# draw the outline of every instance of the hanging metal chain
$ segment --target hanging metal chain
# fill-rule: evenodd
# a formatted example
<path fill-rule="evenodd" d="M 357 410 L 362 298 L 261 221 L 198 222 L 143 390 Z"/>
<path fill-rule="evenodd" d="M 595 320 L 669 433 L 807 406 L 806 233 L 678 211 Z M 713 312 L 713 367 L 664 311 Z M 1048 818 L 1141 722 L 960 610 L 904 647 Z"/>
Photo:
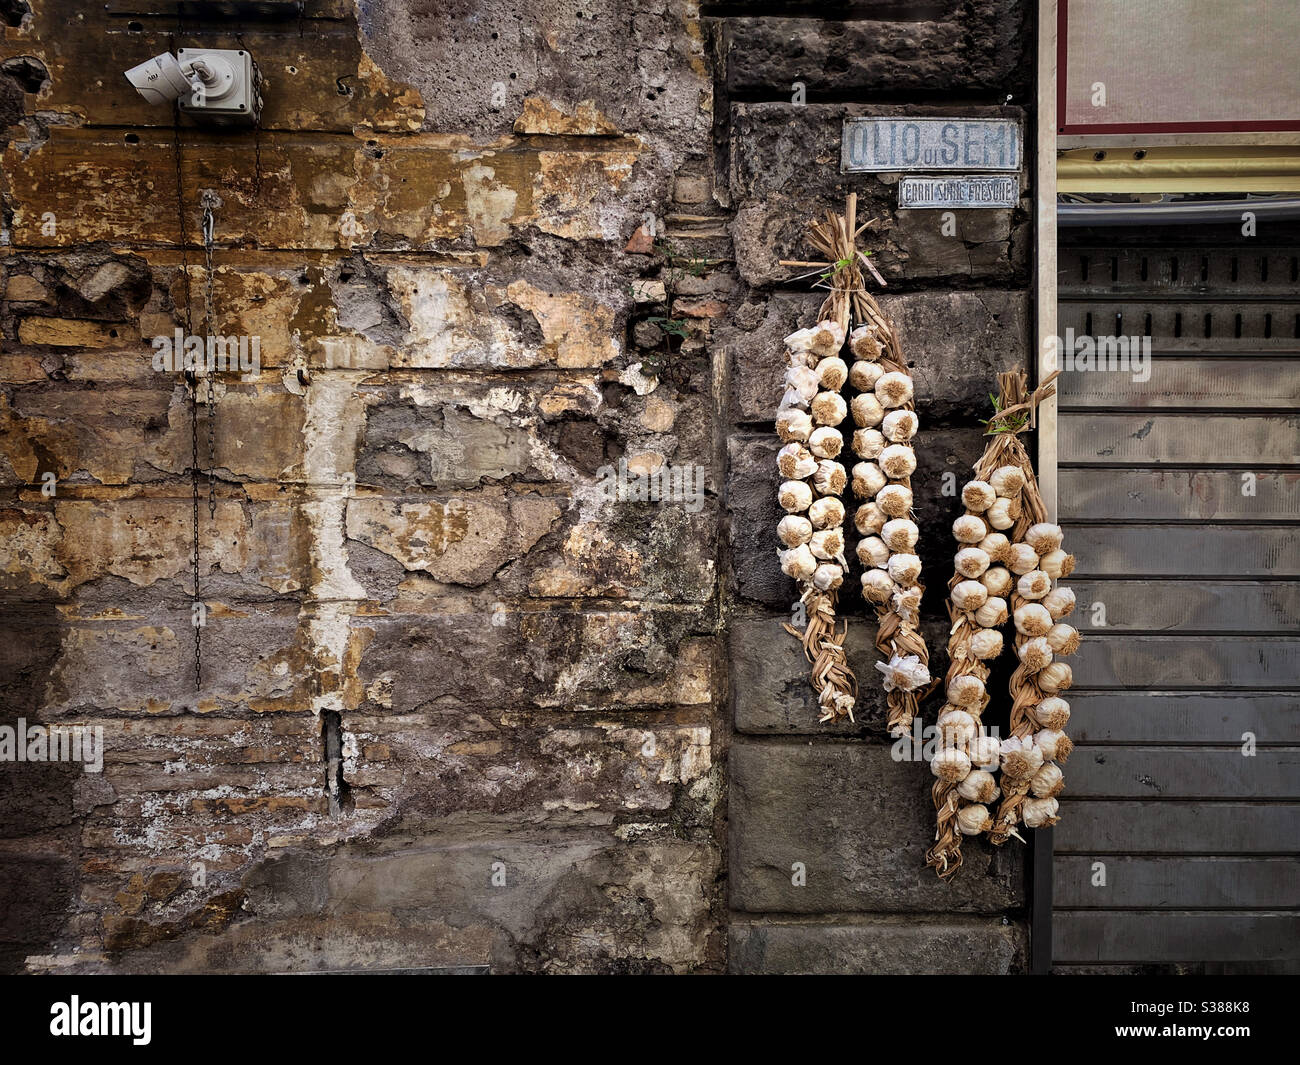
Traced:
<path fill-rule="evenodd" d="M 205 255 L 205 298 L 206 346 L 212 352 L 212 340 L 218 333 L 214 312 L 214 221 L 213 208 L 221 202 L 211 190 L 205 190 L 203 197 L 203 239 Z M 216 411 L 215 380 L 216 363 L 206 367 L 207 381 L 206 399 L 208 423 L 207 439 L 208 451 L 208 507 L 210 520 L 215 521 L 216 506 L 215 489 L 215 419 Z"/>
<path fill-rule="evenodd" d="M 201 644 L 199 512 L 200 482 L 198 431 L 199 402 L 197 376 L 193 370 L 187 370 L 185 374 L 189 404 L 191 427 L 191 442 L 192 548 L 191 571 L 192 582 L 191 625 L 193 632 L 193 680 L 196 693 L 202 689 L 202 648 Z M 184 297 L 185 334 L 187 338 L 193 335 L 192 292 L 188 255 L 188 239 L 184 199 L 182 152 L 180 137 L 179 112 L 177 107 L 173 127 L 173 149 L 175 168 L 175 186 L 179 244 Z M 174 52 L 177 42 L 173 38 L 172 44 Z"/>

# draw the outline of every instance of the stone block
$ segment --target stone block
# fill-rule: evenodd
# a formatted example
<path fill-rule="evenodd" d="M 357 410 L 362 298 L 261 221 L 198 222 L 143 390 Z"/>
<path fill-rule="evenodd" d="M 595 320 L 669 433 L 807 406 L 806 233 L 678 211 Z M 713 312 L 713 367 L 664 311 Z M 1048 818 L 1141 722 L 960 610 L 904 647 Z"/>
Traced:
<path fill-rule="evenodd" d="M 765 743 L 741 741 L 732 746 L 729 757 L 730 887 L 732 909 L 750 912 L 793 913 L 885 912 L 995 913 L 1024 903 L 1023 847 L 1014 841 L 999 849 L 981 841 L 965 840 L 962 871 L 944 883 L 925 864 L 925 853 L 934 836 L 933 778 L 925 761 L 894 761 L 890 745 Z M 803 863 L 806 886 L 795 886 L 793 863 Z"/>

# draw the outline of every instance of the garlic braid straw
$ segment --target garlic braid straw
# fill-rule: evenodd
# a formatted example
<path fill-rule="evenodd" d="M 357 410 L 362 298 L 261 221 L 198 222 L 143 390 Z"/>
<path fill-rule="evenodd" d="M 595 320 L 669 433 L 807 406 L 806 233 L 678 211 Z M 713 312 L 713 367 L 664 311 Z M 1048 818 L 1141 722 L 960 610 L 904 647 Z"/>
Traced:
<path fill-rule="evenodd" d="M 936 814 L 935 844 L 927 852 L 927 863 L 943 880 L 955 874 L 961 867 L 961 836 L 970 832 L 972 822 L 959 819 L 963 807 L 995 801 L 999 793 L 993 775 L 982 766 L 997 766 L 998 741 L 984 733 L 981 717 L 990 700 L 986 685 L 990 670 L 988 662 L 998 656 L 1004 643 L 998 627 L 1007 620 L 1006 601 L 997 595 L 999 566 L 990 574 L 990 567 L 1005 560 L 1008 541 L 1000 532 L 988 532 L 984 516 L 996 496 L 987 479 L 1000 464 L 1007 450 L 1006 435 L 994 435 L 973 470 L 974 478 L 963 487 L 964 514 L 954 523 L 954 532 L 962 534 L 949 587 L 948 613 L 952 622 L 948 647 L 950 664 L 946 677 L 948 701 L 938 720 L 941 737 L 947 739 L 966 729 L 971 733 L 966 749 L 972 764 L 969 774 L 956 781 L 939 776 L 931 788 Z M 980 817 L 972 823 L 982 829 L 986 818 Z M 981 530 L 987 534 L 976 540 Z"/>
<path fill-rule="evenodd" d="M 787 623 L 784 629 L 801 640 L 806 658 L 814 665 L 809 680 L 817 692 L 821 722 L 852 714 L 858 683 L 848 665 L 843 647 L 848 625 L 837 631 L 835 612 L 838 591 L 847 568 L 843 528 L 845 512 L 841 499 L 848 478 L 837 459 L 844 443 L 838 426 L 848 413 L 839 391 L 848 377 L 847 365 L 837 356 L 844 343 L 844 327 L 836 320 L 825 320 L 787 337 L 787 387 L 778 411 L 776 429 L 784 444 L 778 453 L 778 468 L 784 480 L 778 492 L 778 502 L 786 514 L 776 530 L 786 549 L 779 552 L 782 571 L 800 582 L 807 620 L 802 634 Z"/>
<path fill-rule="evenodd" d="M 990 484 L 999 496 L 989 511 L 998 508 L 999 514 L 1014 519 L 1013 543 L 1007 565 L 1016 579 L 1011 596 L 1012 615 L 1024 619 L 1023 607 L 1044 597 L 1051 588 L 1051 579 L 1038 568 L 1039 556 L 1023 539 L 1030 528 L 1046 521 L 1046 510 L 1037 487 L 1032 463 L 1017 433 L 1032 426 L 1038 403 L 1055 393 L 1054 373 L 1031 395 L 1026 393 L 1026 374 L 1015 371 L 999 375 L 1003 404 L 990 423 L 1024 411 L 1025 416 L 1018 428 L 1007 427 L 1002 434 L 1008 439 L 1003 464 L 990 474 Z M 1037 675 L 1052 662 L 1052 650 L 1044 637 L 1033 635 L 1018 623 L 1015 643 L 1019 662 L 1010 681 L 1010 736 L 1001 746 L 1001 784 L 1003 795 L 996 818 L 986 826 L 991 842 L 1000 846 L 1013 834 L 1031 784 L 1043 761 L 1043 753 L 1033 742 L 1034 722 L 1032 713 L 1044 697 Z"/>
<path fill-rule="evenodd" d="M 869 567 L 862 576 L 864 596 L 877 606 L 877 647 L 888 659 L 875 667 L 884 675 L 890 733 L 897 737 L 909 734 L 919 699 L 930 691 L 929 653 L 917 628 L 921 598 L 920 561 L 914 551 L 918 532 L 912 519 L 911 475 L 917 464 L 910 442 L 917 429 L 913 382 L 895 332 L 864 285 L 860 264 L 868 261 L 856 248 L 856 194 L 850 194 L 844 216 L 828 213 L 824 222 L 810 225 L 810 242 L 834 264 L 832 293 L 822 305 L 821 315 L 835 318 L 845 329 L 853 318 L 859 323 L 849 340 L 855 359 L 849 378 L 860 391 L 852 405 L 855 424 L 854 451 L 863 461 L 854 466 L 854 489 L 862 503 L 854 519 L 858 531 L 870 540 L 885 530 L 888 519 L 895 519 L 888 539 L 859 546 L 859 558 Z"/>

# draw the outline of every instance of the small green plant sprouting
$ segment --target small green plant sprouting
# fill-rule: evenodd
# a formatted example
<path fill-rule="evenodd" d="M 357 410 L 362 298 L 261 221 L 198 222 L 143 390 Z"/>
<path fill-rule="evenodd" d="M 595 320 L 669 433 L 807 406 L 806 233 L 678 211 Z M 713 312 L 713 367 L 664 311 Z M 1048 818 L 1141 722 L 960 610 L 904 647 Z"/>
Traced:
<path fill-rule="evenodd" d="M 1018 433 L 1027 425 L 1029 414 L 1026 410 L 1006 419 L 997 419 L 997 415 L 1002 411 L 1001 397 L 989 392 L 989 398 L 993 406 L 994 414 L 992 418 L 981 420 L 981 424 L 989 427 L 986 435 L 1001 433 Z"/>

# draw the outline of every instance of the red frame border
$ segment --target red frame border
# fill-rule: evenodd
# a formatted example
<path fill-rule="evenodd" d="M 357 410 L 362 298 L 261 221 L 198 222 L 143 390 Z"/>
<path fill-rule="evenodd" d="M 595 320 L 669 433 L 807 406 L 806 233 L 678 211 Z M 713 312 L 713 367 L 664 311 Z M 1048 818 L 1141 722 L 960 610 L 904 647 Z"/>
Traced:
<path fill-rule="evenodd" d="M 1066 108 L 1068 0 L 1057 0 L 1057 135 L 1154 133 L 1196 133 L 1300 131 L 1300 118 L 1288 120 L 1246 121 L 1123 123 L 1093 123 L 1065 124 Z"/>

